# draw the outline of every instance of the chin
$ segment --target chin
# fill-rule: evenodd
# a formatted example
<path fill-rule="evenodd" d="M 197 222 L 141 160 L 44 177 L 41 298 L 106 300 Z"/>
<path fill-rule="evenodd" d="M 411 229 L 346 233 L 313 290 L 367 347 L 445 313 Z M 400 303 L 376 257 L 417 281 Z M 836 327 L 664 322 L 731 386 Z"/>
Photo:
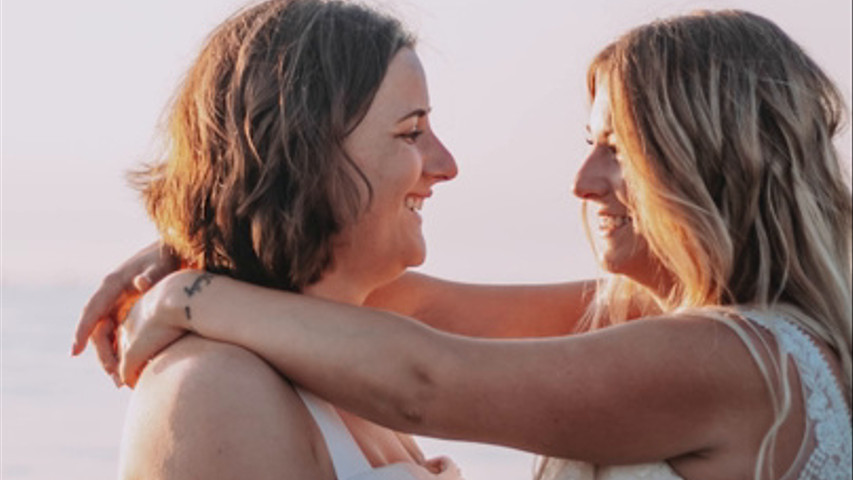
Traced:
<path fill-rule="evenodd" d="M 600 257 L 600 261 L 601 267 L 611 274 L 618 274 L 630 277 L 634 277 L 637 272 L 649 268 L 654 268 L 647 260 L 646 249 L 626 248 L 618 248 L 616 249 L 609 249 L 603 252 Z"/>
<path fill-rule="evenodd" d="M 421 265 L 425 262 L 426 258 L 426 250 L 425 243 L 422 241 L 415 245 L 411 250 L 407 256 L 406 267 L 416 267 Z"/>
<path fill-rule="evenodd" d="M 407 267 L 416 267 L 421 265 L 425 262 L 426 258 L 426 254 L 425 250 L 421 250 L 417 255 L 413 255 L 410 261 L 407 265 Z"/>

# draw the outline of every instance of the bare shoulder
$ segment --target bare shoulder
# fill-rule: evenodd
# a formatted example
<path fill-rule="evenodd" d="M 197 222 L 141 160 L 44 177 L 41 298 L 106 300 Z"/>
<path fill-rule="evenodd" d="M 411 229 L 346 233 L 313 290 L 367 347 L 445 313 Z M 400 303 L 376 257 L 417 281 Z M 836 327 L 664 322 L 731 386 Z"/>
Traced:
<path fill-rule="evenodd" d="M 770 390 L 758 362 L 775 362 L 776 346 L 773 335 L 741 319 L 724 320 L 712 314 L 694 313 L 629 322 L 642 335 L 657 336 L 671 348 L 673 370 L 694 370 L 696 385 L 703 390 L 703 394 L 713 399 L 714 424 L 718 427 L 715 447 L 704 455 L 683 457 L 671 462 L 681 474 L 688 478 L 733 478 L 752 471 L 762 442 L 775 419 Z M 773 456 L 776 470 L 786 471 L 797 455 L 803 435 L 802 423 L 805 415 L 799 380 L 794 365 L 790 364 L 788 380 L 791 391 L 791 409 L 779 431 Z M 778 384 L 779 378 L 771 378 L 772 382 Z M 769 372 L 778 371 L 770 367 Z"/>
<path fill-rule="evenodd" d="M 190 336 L 175 343 L 151 362 L 140 379 L 129 406 L 121 448 L 120 477 L 125 479 L 148 478 L 166 479 L 189 478 L 223 479 L 230 478 L 276 479 L 287 478 L 334 478 L 325 444 L 304 404 L 289 383 L 253 353 L 238 347 Z"/>
<path fill-rule="evenodd" d="M 758 351 L 748 345 L 766 345 L 772 350 L 774 344 L 771 336 L 738 320 L 724 321 L 723 317 L 700 313 L 691 313 L 636 320 L 611 331 L 618 342 L 637 342 L 641 348 L 657 345 L 661 352 L 654 355 L 663 371 L 676 373 L 687 382 L 688 387 L 693 386 L 704 389 L 703 395 L 709 395 L 714 399 L 718 409 L 715 421 L 727 421 L 743 425 L 743 421 L 748 418 L 772 416 L 772 408 L 765 380 L 755 358 L 768 359 L 767 351 Z"/>

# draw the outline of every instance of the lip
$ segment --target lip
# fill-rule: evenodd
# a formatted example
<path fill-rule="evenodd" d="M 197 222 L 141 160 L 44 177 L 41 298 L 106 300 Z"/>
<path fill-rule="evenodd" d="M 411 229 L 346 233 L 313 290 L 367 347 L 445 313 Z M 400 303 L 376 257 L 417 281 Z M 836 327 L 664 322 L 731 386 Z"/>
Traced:
<path fill-rule="evenodd" d="M 410 192 L 405 196 L 411 196 L 418 197 L 423 199 L 427 199 L 431 197 L 434 193 L 430 190 L 423 192 L 416 191 Z"/>
<path fill-rule="evenodd" d="M 605 216 L 610 216 L 614 217 L 623 216 L 631 216 L 627 211 L 602 209 L 597 212 L 598 217 Z"/>

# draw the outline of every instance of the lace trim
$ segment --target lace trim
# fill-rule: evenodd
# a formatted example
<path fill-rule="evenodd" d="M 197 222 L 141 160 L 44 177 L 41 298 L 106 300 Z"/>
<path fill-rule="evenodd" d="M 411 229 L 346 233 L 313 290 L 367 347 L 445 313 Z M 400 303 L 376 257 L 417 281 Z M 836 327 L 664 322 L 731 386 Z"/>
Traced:
<path fill-rule="evenodd" d="M 811 425 L 811 432 L 815 440 L 815 447 L 800 472 L 798 480 L 849 480 L 853 474 L 853 434 L 851 432 L 851 415 L 837 380 L 833 374 L 828 362 L 810 335 L 806 334 L 801 328 L 780 316 L 773 315 L 766 312 L 749 311 L 743 312 L 745 316 L 773 333 L 784 356 L 790 355 L 794 358 L 804 389 L 807 415 Z"/>

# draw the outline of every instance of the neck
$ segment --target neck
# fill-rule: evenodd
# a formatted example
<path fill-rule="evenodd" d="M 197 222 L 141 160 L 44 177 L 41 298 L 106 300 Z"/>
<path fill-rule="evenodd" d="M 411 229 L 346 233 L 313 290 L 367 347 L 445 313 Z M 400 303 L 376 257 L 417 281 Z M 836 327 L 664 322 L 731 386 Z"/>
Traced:
<path fill-rule="evenodd" d="M 656 268 L 646 272 L 642 275 L 631 275 L 632 279 L 647 290 L 655 299 L 659 305 L 664 305 L 670 294 L 675 284 L 675 280 L 671 273 L 663 268 L 661 265 Z"/>
<path fill-rule="evenodd" d="M 385 269 L 381 271 L 369 268 L 369 266 L 358 263 L 354 264 L 337 259 L 335 266 L 324 274 L 321 280 L 302 289 L 304 294 L 333 301 L 355 305 L 363 305 L 368 295 L 377 288 L 393 280 L 403 273 L 404 269 Z"/>
<path fill-rule="evenodd" d="M 325 272 L 319 281 L 302 289 L 304 294 L 342 303 L 360 306 L 364 303 L 368 295 L 375 289 L 393 280 L 403 273 L 405 266 L 396 266 L 387 262 L 368 261 L 370 257 L 365 257 L 350 243 L 343 242 L 335 249 L 333 266 Z"/>
<path fill-rule="evenodd" d="M 344 275 L 338 274 L 334 272 L 325 275 L 321 280 L 311 285 L 304 288 L 303 293 L 307 295 L 347 304 L 358 305 L 362 305 L 372 289 Z"/>

